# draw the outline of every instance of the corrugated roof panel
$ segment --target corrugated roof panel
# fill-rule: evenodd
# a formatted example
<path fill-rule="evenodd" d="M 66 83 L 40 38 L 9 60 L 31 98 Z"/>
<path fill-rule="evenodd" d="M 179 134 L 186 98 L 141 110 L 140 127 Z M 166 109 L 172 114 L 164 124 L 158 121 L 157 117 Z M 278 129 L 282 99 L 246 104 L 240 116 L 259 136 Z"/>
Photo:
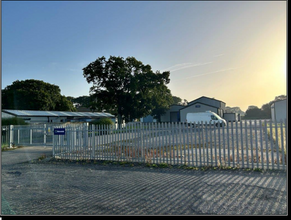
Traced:
<path fill-rule="evenodd" d="M 51 116 L 60 117 L 64 117 L 68 116 L 77 117 L 115 117 L 115 116 L 109 113 L 101 112 L 75 112 L 57 111 L 46 111 L 28 110 L 10 110 L 2 109 L 3 112 L 14 115 L 19 116 L 34 116 L 53 117 Z"/>
<path fill-rule="evenodd" d="M 56 111 L 58 112 L 54 112 L 59 116 L 71 116 L 73 115 L 69 113 L 72 113 L 70 112 Z"/>

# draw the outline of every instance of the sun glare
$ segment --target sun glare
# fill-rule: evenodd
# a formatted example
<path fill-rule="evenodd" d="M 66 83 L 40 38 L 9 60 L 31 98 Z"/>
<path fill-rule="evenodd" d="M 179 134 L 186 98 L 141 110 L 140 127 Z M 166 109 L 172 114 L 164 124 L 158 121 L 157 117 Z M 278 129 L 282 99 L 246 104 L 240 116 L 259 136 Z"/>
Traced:
<path fill-rule="evenodd" d="M 286 59 L 285 57 L 283 64 L 283 68 L 282 66 L 283 70 L 282 68 L 285 78 L 287 77 L 287 68 L 286 63 Z"/>

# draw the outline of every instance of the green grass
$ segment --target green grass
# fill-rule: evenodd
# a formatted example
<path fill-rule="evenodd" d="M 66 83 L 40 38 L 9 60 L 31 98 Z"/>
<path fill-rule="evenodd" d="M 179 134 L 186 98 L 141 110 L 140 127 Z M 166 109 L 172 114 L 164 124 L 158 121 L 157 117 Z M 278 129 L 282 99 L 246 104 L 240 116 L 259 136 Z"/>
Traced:
<path fill-rule="evenodd" d="M 43 154 L 37 159 L 40 161 L 46 158 L 47 156 L 44 154 Z"/>
<path fill-rule="evenodd" d="M 2 143 L 1 146 L 1 151 L 5 151 L 9 149 L 9 144 L 6 144 Z"/>
<path fill-rule="evenodd" d="M 22 148 L 24 146 L 13 146 L 11 149 L 8 144 L 3 144 L 1 145 L 1 149 L 2 153 L 4 151 L 14 150 L 18 148 Z"/>

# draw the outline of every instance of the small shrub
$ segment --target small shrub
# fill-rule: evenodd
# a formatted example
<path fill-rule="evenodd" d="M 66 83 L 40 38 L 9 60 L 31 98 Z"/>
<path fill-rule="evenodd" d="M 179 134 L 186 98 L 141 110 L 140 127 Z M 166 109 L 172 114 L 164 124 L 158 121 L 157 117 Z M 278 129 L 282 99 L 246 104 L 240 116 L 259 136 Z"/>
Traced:
<path fill-rule="evenodd" d="M 164 163 L 159 164 L 159 167 L 162 168 L 167 168 L 168 166 L 168 164 Z"/>
<path fill-rule="evenodd" d="M 100 118 L 102 119 L 97 119 L 90 122 L 90 124 L 99 125 L 114 125 L 113 121 L 109 118 Z"/>
<path fill-rule="evenodd" d="M 37 159 L 40 161 L 46 158 L 46 156 L 47 155 L 43 154 Z"/>
<path fill-rule="evenodd" d="M 29 124 L 27 123 L 21 118 L 14 117 L 12 118 L 2 118 L 2 126 L 11 125 L 25 125 Z"/>
<path fill-rule="evenodd" d="M 146 163 L 146 167 L 151 167 L 151 164 L 150 163 Z"/>

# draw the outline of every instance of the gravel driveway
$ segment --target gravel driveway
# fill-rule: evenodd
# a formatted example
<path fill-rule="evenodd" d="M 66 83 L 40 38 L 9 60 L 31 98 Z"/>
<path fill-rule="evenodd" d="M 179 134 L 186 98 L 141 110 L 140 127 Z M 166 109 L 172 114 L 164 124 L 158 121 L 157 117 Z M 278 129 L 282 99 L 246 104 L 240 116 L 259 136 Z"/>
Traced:
<path fill-rule="evenodd" d="M 238 170 L 189 170 L 173 168 L 152 168 L 139 165 L 132 166 L 128 164 L 124 165 L 111 165 L 99 163 L 95 164 L 58 162 L 52 161 L 25 162 L 10 164 L 2 164 L 2 214 L 31 215 L 287 215 L 287 203 L 286 172 L 278 171 L 261 172 Z M 1 157 L 11 155 L 4 152 Z"/>

